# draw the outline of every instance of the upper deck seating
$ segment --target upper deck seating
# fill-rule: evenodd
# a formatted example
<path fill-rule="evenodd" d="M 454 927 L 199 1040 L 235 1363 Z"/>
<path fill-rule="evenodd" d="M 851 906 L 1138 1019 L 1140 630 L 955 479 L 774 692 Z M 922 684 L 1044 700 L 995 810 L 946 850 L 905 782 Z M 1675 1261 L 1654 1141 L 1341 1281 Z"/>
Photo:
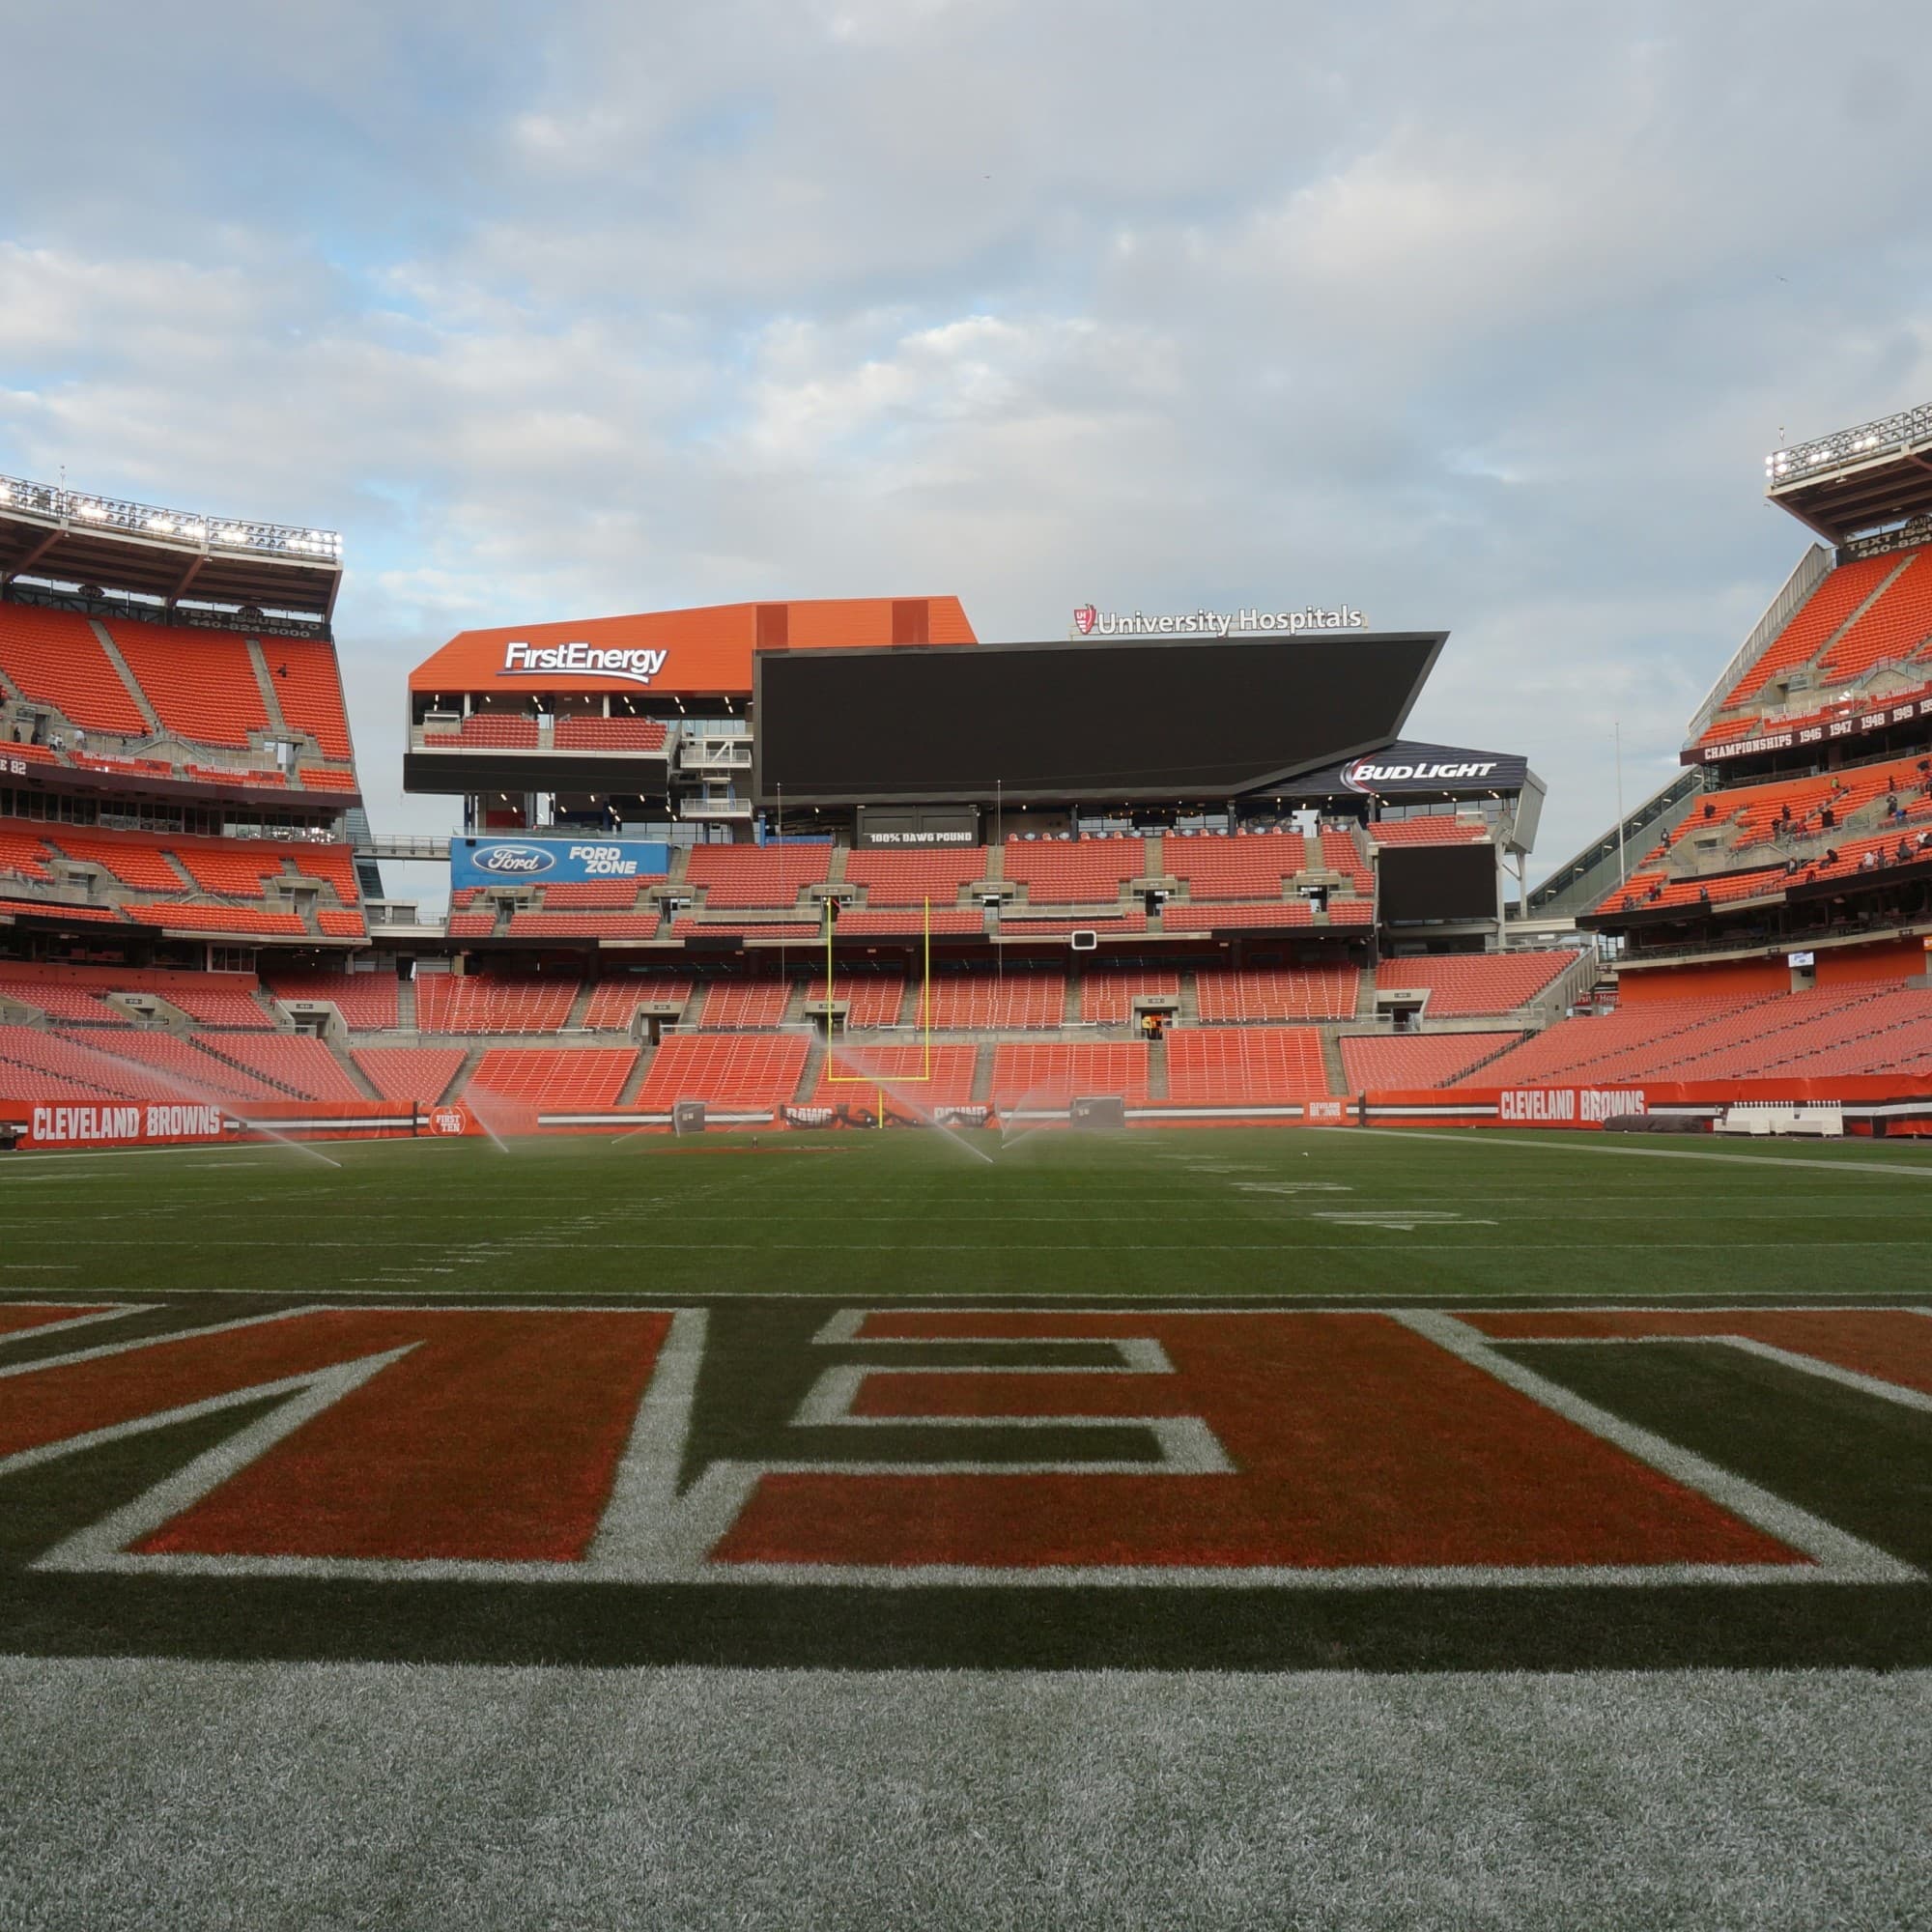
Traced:
<path fill-rule="evenodd" d="M 1340 874 L 1350 881 L 1357 895 L 1365 896 L 1373 892 L 1373 877 L 1350 833 L 1329 830 L 1320 834 L 1321 861 L 1323 869 Z"/>
<path fill-rule="evenodd" d="M 151 727 L 85 616 L 0 602 L 0 671 L 28 698 L 55 709 L 73 725 L 130 739 L 150 736 Z"/>
<path fill-rule="evenodd" d="M 1719 709 L 1727 709 L 1756 696 L 1776 675 L 1807 663 L 1897 566 L 1896 555 L 1881 555 L 1839 565 L 1820 581 L 1788 623 L 1729 692 Z"/>
<path fill-rule="evenodd" d="M 827 880 L 835 849 L 828 843 L 800 843 L 762 846 L 715 844 L 693 847 L 687 861 L 685 884 L 705 889 L 705 905 L 715 908 L 766 908 L 793 906 L 803 887 Z"/>
<path fill-rule="evenodd" d="M 1491 829 L 1485 821 L 1439 814 L 1433 814 L 1403 820 L 1375 821 L 1367 828 L 1371 840 L 1378 845 L 1433 845 L 1479 842 L 1491 837 Z"/>
<path fill-rule="evenodd" d="M 1428 990 L 1427 1013 L 1433 1017 L 1507 1013 L 1524 1006 L 1577 961 L 1577 953 L 1567 951 L 1393 957 L 1383 959 L 1378 969 L 1378 989 Z"/>
<path fill-rule="evenodd" d="M 539 941 L 546 939 L 647 939 L 656 937 L 662 921 L 658 912 L 629 913 L 603 911 L 563 912 L 517 910 L 511 917 L 509 936 Z"/>
<path fill-rule="evenodd" d="M 168 731 L 190 742 L 246 749 L 252 732 L 267 733 L 270 724 L 244 638 L 241 634 L 112 617 L 104 625 L 154 709 Z"/>
<path fill-rule="evenodd" d="M 156 900 L 125 906 L 128 918 L 145 924 L 170 929 L 300 938 L 307 932 L 300 916 L 228 905 Z"/>
<path fill-rule="evenodd" d="M 1244 834 L 1224 838 L 1166 837 L 1162 842 L 1162 869 L 1187 885 L 1190 898 L 1196 901 L 1280 900 L 1286 878 L 1303 869 L 1305 863 L 1304 841 L 1299 834 L 1289 833 Z"/>
<path fill-rule="evenodd" d="M 292 728 L 309 732 L 327 758 L 349 759 L 353 752 L 335 645 L 326 639 L 273 637 L 261 639 L 264 659 L 281 714 Z"/>
<path fill-rule="evenodd" d="M 1855 678 L 1883 661 L 1911 658 L 1932 639 L 1932 552 L 1919 550 L 1875 602 L 1832 647 L 1819 666 L 1823 675 L 1837 678 Z"/>
<path fill-rule="evenodd" d="M 535 717 L 513 714 L 477 713 L 465 718 L 455 731 L 425 729 L 424 746 L 431 748 L 461 745 L 491 749 L 535 750 L 539 742 L 538 724 Z"/>
<path fill-rule="evenodd" d="M 917 907 L 928 901 L 935 907 L 956 907 L 964 889 L 984 878 L 988 857 L 982 847 L 975 846 L 908 851 L 871 847 L 855 849 L 846 855 L 845 882 L 866 888 L 866 904 L 874 907 Z"/>
<path fill-rule="evenodd" d="M 1028 901 L 1040 904 L 1098 903 L 1119 900 L 1128 881 L 1146 872 L 1145 842 L 1138 838 L 1027 841 L 1009 838 L 1004 847 L 1004 874 L 1007 880 L 1026 886 Z"/>
<path fill-rule="evenodd" d="M 542 903 L 545 911 L 598 909 L 628 911 L 635 907 L 640 891 L 647 885 L 663 883 L 664 873 L 559 882 L 543 887 Z"/>

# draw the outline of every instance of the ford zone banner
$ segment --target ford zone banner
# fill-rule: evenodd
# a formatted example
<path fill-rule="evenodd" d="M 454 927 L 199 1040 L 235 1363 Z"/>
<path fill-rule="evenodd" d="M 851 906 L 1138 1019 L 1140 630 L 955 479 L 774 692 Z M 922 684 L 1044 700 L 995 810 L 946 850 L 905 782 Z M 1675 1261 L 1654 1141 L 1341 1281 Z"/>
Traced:
<path fill-rule="evenodd" d="M 664 843 L 644 840 L 547 838 L 521 839 L 462 837 L 451 841 L 451 888 L 455 890 L 493 885 L 540 884 L 661 876 L 669 869 L 669 846 Z"/>

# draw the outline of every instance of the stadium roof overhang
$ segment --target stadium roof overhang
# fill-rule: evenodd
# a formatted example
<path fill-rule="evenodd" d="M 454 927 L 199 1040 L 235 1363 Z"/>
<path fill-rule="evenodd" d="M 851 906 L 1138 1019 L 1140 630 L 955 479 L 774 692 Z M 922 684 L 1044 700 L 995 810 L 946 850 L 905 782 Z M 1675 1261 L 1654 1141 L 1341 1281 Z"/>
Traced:
<path fill-rule="evenodd" d="M 733 697 L 752 696 L 755 654 L 826 648 L 972 644 L 978 640 L 956 596 L 747 603 L 463 631 L 410 673 L 410 694 L 508 697 L 526 702 L 540 694 Z"/>
<path fill-rule="evenodd" d="M 18 578 L 128 593 L 172 606 L 182 602 L 238 609 L 249 607 L 328 620 L 341 580 L 340 538 L 334 532 L 247 521 L 215 519 L 0 476 L 0 587 Z"/>
<path fill-rule="evenodd" d="M 1861 535 L 1932 518 L 1932 405 L 1921 406 L 1830 436 L 1776 450 L 1766 458 L 1768 500 L 1788 512 L 1833 546 L 1844 546 Z"/>

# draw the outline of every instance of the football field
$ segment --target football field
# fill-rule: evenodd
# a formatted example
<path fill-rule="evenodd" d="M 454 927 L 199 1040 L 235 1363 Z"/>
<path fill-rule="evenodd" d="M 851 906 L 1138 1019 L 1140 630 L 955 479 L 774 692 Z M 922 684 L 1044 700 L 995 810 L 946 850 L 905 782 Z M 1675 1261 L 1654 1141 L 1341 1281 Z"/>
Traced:
<path fill-rule="evenodd" d="M 1740 1146 L 1590 1135 L 1270 1130 L 1084 1136 L 909 1133 L 406 1143 L 0 1159 L 0 1923 L 9 1926 L 1028 1924 L 1910 1926 L 1932 1914 L 1932 1158 L 1910 1144 Z"/>

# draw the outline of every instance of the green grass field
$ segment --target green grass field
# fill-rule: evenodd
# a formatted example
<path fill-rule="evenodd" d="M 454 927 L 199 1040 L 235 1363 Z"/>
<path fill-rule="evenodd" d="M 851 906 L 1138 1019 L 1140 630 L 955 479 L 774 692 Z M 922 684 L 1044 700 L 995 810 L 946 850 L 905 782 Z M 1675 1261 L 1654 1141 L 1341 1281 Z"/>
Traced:
<path fill-rule="evenodd" d="M 962 1138 L 918 1133 L 398 1143 L 0 1159 L 0 1927 L 18 1928 L 1036 1925 L 1908 1927 L 1932 1919 L 1932 1155 L 1910 1145 L 1736 1146 L 1587 1135 L 1270 1130 Z"/>
<path fill-rule="evenodd" d="M 1932 1257 L 1932 1151 L 1905 1142 L 1792 1147 L 1634 1144 L 1603 1135 L 1261 1130 L 1023 1138 L 922 1133 L 557 1139 L 518 1143 L 505 1154 L 486 1142 L 351 1143 L 324 1149 L 331 1165 L 288 1148 L 0 1159 L 4 1287 L 358 1293 L 401 1289 L 495 1294 L 701 1293 L 1298 1295 L 1772 1294 L 1865 1299 L 1918 1291 Z"/>

